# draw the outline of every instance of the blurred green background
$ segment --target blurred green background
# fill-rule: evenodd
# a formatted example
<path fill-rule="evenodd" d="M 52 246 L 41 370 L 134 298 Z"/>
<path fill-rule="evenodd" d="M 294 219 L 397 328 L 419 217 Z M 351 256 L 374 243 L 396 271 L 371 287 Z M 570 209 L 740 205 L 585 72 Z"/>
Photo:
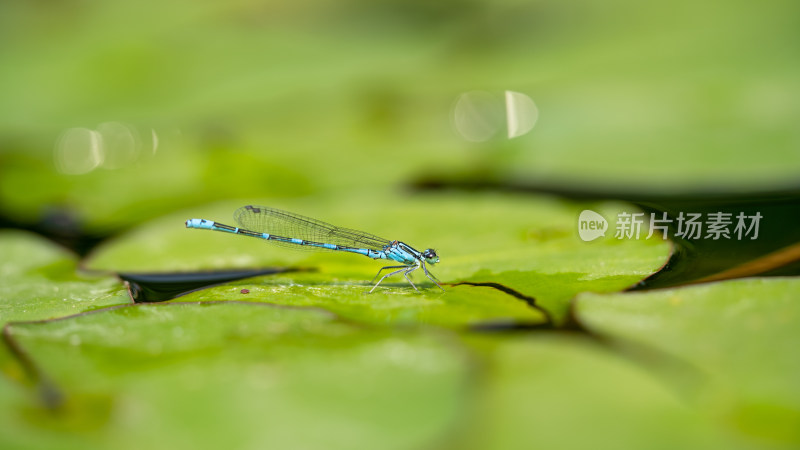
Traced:
<path fill-rule="evenodd" d="M 584 207 L 612 215 L 631 206 L 612 202 L 586 204 L 540 195 L 419 191 L 419 181 L 471 179 L 666 194 L 712 191 L 749 192 L 795 185 L 800 161 L 800 3 L 793 1 L 568 2 L 503 0 L 387 1 L 62 1 L 0 2 L 0 227 L 33 231 L 0 231 L 0 321 L 5 327 L 0 362 L 0 448 L 532 448 L 796 448 L 800 443 L 800 406 L 796 279 L 748 280 L 630 295 L 617 293 L 661 268 L 671 250 L 664 240 L 579 242 L 574 221 Z M 232 236 L 182 229 L 190 216 L 227 222 L 236 207 L 250 203 L 271 205 L 422 246 L 437 246 L 443 261 L 433 271 L 451 286 L 440 296 L 426 282 L 420 295 L 397 281 L 367 299 L 360 293 L 378 265 L 344 256 L 282 253 Z M 161 305 L 134 305 L 116 272 L 167 272 L 268 266 L 316 269 L 213 287 Z M 68 243 L 79 255 L 66 252 L 40 235 Z"/>
<path fill-rule="evenodd" d="M 67 211 L 80 225 L 96 231 L 114 230 L 186 206 L 229 197 L 293 197 L 335 192 L 394 189 L 419 177 L 476 171 L 510 179 L 618 184 L 634 189 L 682 191 L 711 187 L 738 190 L 793 181 L 800 164 L 800 111 L 797 2 L 681 1 L 662 6 L 625 1 L 593 2 L 445 1 L 335 2 L 179 1 L 105 2 L 84 0 L 57 2 L 5 2 L 0 8 L 0 159 L 0 202 L 4 215 L 25 223 L 36 223 L 56 211 Z M 525 94 L 536 103 L 539 118 L 531 132 L 509 140 L 505 132 L 502 99 L 506 90 Z M 458 96 L 476 91 L 496 97 L 476 106 L 474 122 L 489 122 L 482 143 L 465 139 L 452 124 Z M 101 141 L 99 159 L 92 151 L 92 140 Z"/>

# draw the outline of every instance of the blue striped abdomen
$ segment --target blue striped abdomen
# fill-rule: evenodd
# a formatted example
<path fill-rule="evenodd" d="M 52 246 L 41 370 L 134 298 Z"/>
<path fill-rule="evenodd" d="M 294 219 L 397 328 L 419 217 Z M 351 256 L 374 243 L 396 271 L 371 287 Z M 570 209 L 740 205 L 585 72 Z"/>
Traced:
<path fill-rule="evenodd" d="M 334 244 L 317 242 L 294 238 L 274 235 L 267 233 L 261 233 L 227 225 L 204 219 L 190 219 L 186 221 L 186 228 L 205 229 L 243 235 L 263 239 L 269 241 L 295 245 L 303 247 L 309 247 L 335 251 L 341 251 L 359 254 L 375 259 L 387 259 L 385 252 L 368 249 L 342 246 Z"/>

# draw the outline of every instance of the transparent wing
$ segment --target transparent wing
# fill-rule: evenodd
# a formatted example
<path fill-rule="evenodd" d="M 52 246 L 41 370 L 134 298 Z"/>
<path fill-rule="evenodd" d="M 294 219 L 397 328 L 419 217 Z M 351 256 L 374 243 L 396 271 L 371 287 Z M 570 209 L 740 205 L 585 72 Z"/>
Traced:
<path fill-rule="evenodd" d="M 392 241 L 362 231 L 334 226 L 325 222 L 293 213 L 263 206 L 248 205 L 238 209 L 234 214 L 234 219 L 241 228 L 257 232 L 321 243 L 326 243 L 349 247 L 372 249 L 380 251 Z M 311 249 L 313 248 L 275 241 L 267 241 L 275 244 L 298 249 Z"/>

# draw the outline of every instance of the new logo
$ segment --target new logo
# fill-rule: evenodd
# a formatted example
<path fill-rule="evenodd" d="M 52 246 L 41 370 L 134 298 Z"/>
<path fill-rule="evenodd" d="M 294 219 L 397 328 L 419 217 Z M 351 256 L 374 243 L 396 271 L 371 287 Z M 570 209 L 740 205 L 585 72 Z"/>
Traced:
<path fill-rule="evenodd" d="M 591 241 L 605 235 L 608 228 L 608 223 L 604 217 L 598 213 L 591 210 L 584 210 L 579 214 L 578 225 L 578 231 L 580 238 L 584 241 Z"/>

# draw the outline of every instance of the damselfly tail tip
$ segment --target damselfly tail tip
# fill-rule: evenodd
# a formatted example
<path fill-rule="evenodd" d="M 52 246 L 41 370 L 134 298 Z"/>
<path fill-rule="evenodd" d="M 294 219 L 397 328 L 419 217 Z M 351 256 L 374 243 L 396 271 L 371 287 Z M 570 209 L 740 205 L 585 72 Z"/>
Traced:
<path fill-rule="evenodd" d="M 189 219 L 185 221 L 186 228 L 199 228 L 201 223 L 203 222 L 203 219 Z"/>

